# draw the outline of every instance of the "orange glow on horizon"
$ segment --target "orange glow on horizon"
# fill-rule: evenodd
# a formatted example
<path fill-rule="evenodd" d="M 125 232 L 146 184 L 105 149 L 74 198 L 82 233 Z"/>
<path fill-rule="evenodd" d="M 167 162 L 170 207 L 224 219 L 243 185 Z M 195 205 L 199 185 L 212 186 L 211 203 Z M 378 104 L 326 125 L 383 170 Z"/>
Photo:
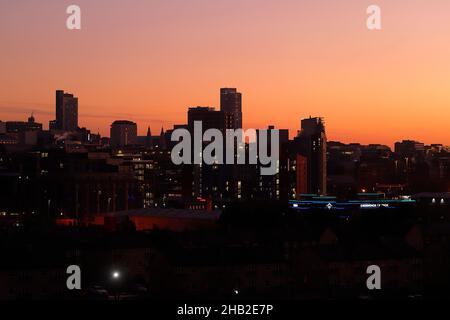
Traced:
<path fill-rule="evenodd" d="M 271 124 L 279 128 L 288 128 L 292 137 L 300 127 L 300 119 L 311 115 L 325 117 L 328 140 L 394 145 L 395 141 L 406 139 L 450 145 L 450 61 L 449 23 L 450 19 L 450 2 L 438 0 L 415 2 L 381 0 L 376 3 L 382 8 L 383 28 L 380 32 L 365 29 L 366 9 L 370 1 L 352 0 L 332 4 L 324 0 L 247 1 L 169 0 L 146 1 L 142 0 L 120 1 L 78 1 L 83 19 L 81 31 L 70 31 L 65 28 L 67 2 L 43 1 L 1 2 L 0 7 L 0 70 L 0 120 L 25 120 L 33 110 L 37 121 L 48 127 L 48 121 L 54 118 L 55 89 L 63 89 L 79 97 L 79 124 L 109 137 L 109 126 L 116 119 L 136 120 L 140 136 L 145 134 L 149 125 L 153 134 L 186 121 L 188 106 L 205 105 L 219 107 L 219 88 L 236 86 L 243 95 L 243 119 L 245 128 L 261 128 Z"/>

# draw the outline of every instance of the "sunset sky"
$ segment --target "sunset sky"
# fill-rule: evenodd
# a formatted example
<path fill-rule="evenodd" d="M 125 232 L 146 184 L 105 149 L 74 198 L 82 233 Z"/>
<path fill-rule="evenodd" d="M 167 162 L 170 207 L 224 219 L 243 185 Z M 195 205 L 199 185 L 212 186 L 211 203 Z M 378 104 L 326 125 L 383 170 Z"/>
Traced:
<path fill-rule="evenodd" d="M 450 0 L 345 0 L 126 0 L 0 0 L 0 121 L 26 119 L 33 109 L 37 120 L 47 128 L 49 120 L 54 118 L 55 89 L 63 89 L 79 97 L 79 124 L 108 136 L 110 123 L 117 118 L 137 121 L 140 134 L 144 134 L 149 124 L 154 134 L 177 123 L 186 123 L 187 106 L 205 105 L 219 107 L 219 87 L 237 87 L 243 94 L 244 127 L 251 128 L 264 127 L 268 124 L 290 129 L 292 136 L 299 128 L 301 118 L 311 115 L 325 117 L 328 139 L 351 142 L 392 144 L 396 141 L 409 138 L 425 142 L 450 144 Z M 66 7 L 71 4 L 80 5 L 82 12 L 82 31 L 66 30 Z M 369 31 L 366 27 L 366 8 L 372 3 L 382 8 L 382 31 Z"/>

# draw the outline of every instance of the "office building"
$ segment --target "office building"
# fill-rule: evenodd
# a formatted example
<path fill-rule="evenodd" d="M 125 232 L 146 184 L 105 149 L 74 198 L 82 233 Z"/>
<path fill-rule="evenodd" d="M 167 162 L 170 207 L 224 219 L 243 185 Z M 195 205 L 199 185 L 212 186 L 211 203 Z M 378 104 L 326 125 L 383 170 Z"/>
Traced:
<path fill-rule="evenodd" d="M 259 183 L 255 187 L 257 191 L 254 197 L 258 199 L 271 200 L 287 200 L 288 198 L 287 181 L 288 177 L 286 173 L 286 162 L 288 160 L 284 157 L 283 152 L 284 145 L 289 142 L 289 131 L 286 129 L 275 129 L 275 126 L 271 125 L 263 132 L 260 129 L 256 130 L 256 137 L 259 150 L 262 145 L 262 136 L 266 134 L 266 139 L 267 145 L 266 149 L 269 155 L 273 155 L 277 152 L 276 174 L 272 175 L 261 175 L 261 167 L 264 165 L 258 164 L 259 170 L 256 171 L 256 176 L 254 180 Z M 278 150 L 273 146 L 271 137 L 274 130 L 278 130 Z"/>
<path fill-rule="evenodd" d="M 35 118 L 32 114 L 28 119 L 28 121 L 7 121 L 5 125 L 6 129 L 6 132 L 12 134 L 18 134 L 23 132 L 34 131 L 42 131 L 42 124 L 40 123 L 35 122 Z"/>
<path fill-rule="evenodd" d="M 56 90 L 56 119 L 54 124 L 52 124 L 56 130 L 67 131 L 75 131 L 78 127 L 78 98 L 72 94 L 66 93 L 62 90 Z"/>
<path fill-rule="evenodd" d="M 126 120 L 118 120 L 113 122 L 111 126 L 110 133 L 111 137 L 110 138 L 110 143 L 112 147 L 117 147 L 132 146 L 137 144 L 137 126 L 134 122 Z"/>
<path fill-rule="evenodd" d="M 327 191 L 327 165 L 326 161 L 327 145 L 327 140 L 325 130 L 324 119 L 316 117 L 314 118 L 311 117 L 306 119 L 301 120 L 301 130 L 298 135 L 289 145 L 287 150 L 289 159 L 297 168 L 303 170 L 296 171 L 296 192 L 302 192 L 306 191 L 313 194 L 325 195 Z M 307 179 L 305 187 L 303 179 Z M 295 188 L 291 185 L 291 190 Z M 305 165 L 307 170 L 304 172 Z"/>
<path fill-rule="evenodd" d="M 242 127 L 242 97 L 241 93 L 237 92 L 237 88 L 222 88 L 220 91 L 220 110 L 232 116 L 231 121 L 230 128 L 237 129 Z"/>
<path fill-rule="evenodd" d="M 204 107 L 198 106 L 189 108 L 188 113 L 188 127 L 189 131 L 193 133 L 194 127 L 194 121 L 202 121 L 202 126 L 203 132 L 209 129 L 220 129 L 223 133 L 225 129 L 231 128 L 229 122 L 227 125 L 227 116 L 224 112 L 215 110 L 215 107 Z"/>
<path fill-rule="evenodd" d="M 421 155 L 423 156 L 425 152 L 425 147 L 424 143 L 419 142 L 411 140 L 404 140 L 401 142 L 396 142 L 395 145 L 395 153 L 402 157 L 413 157 Z"/>

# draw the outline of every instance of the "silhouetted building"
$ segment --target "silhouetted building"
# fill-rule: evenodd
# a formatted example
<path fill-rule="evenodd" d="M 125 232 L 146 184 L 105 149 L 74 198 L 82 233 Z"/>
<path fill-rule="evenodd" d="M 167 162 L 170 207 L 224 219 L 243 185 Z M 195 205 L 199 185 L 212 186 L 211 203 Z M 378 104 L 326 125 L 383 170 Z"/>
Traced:
<path fill-rule="evenodd" d="M 211 107 L 202 107 L 198 106 L 189 108 L 188 113 L 188 127 L 190 132 L 193 133 L 194 131 L 194 121 L 201 121 L 202 127 L 203 132 L 209 129 L 220 129 L 223 133 L 226 128 L 231 128 L 228 124 L 227 126 L 226 116 L 224 112 L 215 110 L 215 108 Z"/>
<path fill-rule="evenodd" d="M 32 114 L 25 123 L 25 121 L 7 121 L 5 124 L 6 131 L 9 136 L 14 137 L 17 142 L 22 145 L 36 145 L 38 141 L 38 137 L 40 132 L 42 132 L 42 124 L 35 122 L 35 119 Z"/>
<path fill-rule="evenodd" d="M 99 145 L 100 143 L 101 136 L 98 132 L 98 135 L 93 133 L 88 129 L 84 127 L 82 128 L 78 128 L 76 132 L 76 136 L 78 140 L 79 141 L 84 144 L 88 144 Z"/>
<path fill-rule="evenodd" d="M 301 121 L 301 130 L 298 135 L 294 140 L 292 144 L 293 150 L 291 150 L 291 159 L 292 155 L 296 160 L 298 155 L 304 156 L 303 163 L 305 159 L 307 163 L 307 173 L 302 175 L 308 177 L 307 185 L 308 193 L 323 195 L 327 193 L 327 184 L 326 177 L 327 169 L 326 162 L 327 142 L 324 122 L 322 118 L 314 118 L 310 117 Z"/>
<path fill-rule="evenodd" d="M 279 148 L 277 158 L 278 160 L 276 164 L 276 173 L 273 175 L 261 175 L 260 170 L 261 164 L 258 164 L 259 170 L 255 171 L 256 176 L 251 179 L 257 183 L 256 189 L 257 191 L 254 195 L 255 198 L 263 200 L 288 200 L 287 180 L 288 178 L 286 173 L 287 165 L 287 160 L 284 156 L 283 149 L 284 145 L 289 142 L 289 131 L 286 129 L 275 129 L 275 126 L 271 125 L 265 130 L 264 136 L 266 134 L 267 148 L 267 152 L 271 155 L 276 152 L 272 145 L 272 141 L 271 137 L 274 130 L 278 130 L 278 144 Z M 262 143 L 262 132 L 259 128 L 256 132 L 256 136 L 258 148 L 260 148 Z M 245 198 L 249 198 L 247 195 Z"/>
<path fill-rule="evenodd" d="M 126 210 L 136 206 L 134 189 L 135 183 L 131 166 L 123 166 L 119 164 L 110 163 L 108 154 L 98 153 L 68 153 L 63 150 L 53 150 L 42 152 L 31 152 L 11 155 L 12 160 L 9 166 L 10 175 L 2 183 L 2 192 L 0 198 L 0 210 L 15 210 L 19 212 L 34 213 L 43 217 L 63 217 L 77 218 L 94 213 Z"/>
<path fill-rule="evenodd" d="M 110 138 L 110 143 L 112 147 L 120 147 L 136 145 L 137 143 L 137 126 L 135 122 L 124 120 L 119 120 L 113 122 L 111 126 L 110 133 L 111 137 Z"/>
<path fill-rule="evenodd" d="M 56 120 L 54 124 L 54 129 L 58 130 L 67 131 L 75 131 L 78 127 L 78 98 L 72 94 L 66 93 L 62 90 L 56 90 Z"/>
<path fill-rule="evenodd" d="M 147 148 L 151 148 L 153 145 L 152 137 L 151 132 L 150 126 L 149 125 L 146 136 L 145 145 Z"/>
<path fill-rule="evenodd" d="M 167 145 L 166 136 L 164 130 L 164 129 L 162 126 L 159 138 L 159 145 L 160 149 L 165 150 L 167 149 Z"/>
<path fill-rule="evenodd" d="M 28 131 L 42 131 L 42 124 L 40 123 L 35 122 L 35 119 L 32 114 L 28 119 L 28 121 L 7 121 L 6 124 L 6 132 L 11 134 L 15 134 Z"/>
<path fill-rule="evenodd" d="M 425 147 L 424 143 L 419 142 L 411 140 L 404 140 L 401 142 L 396 142 L 395 145 L 395 153 L 396 153 L 403 157 L 413 157 L 419 155 L 423 155 L 425 151 Z"/>
<path fill-rule="evenodd" d="M 5 134 L 6 132 L 6 123 L 1 121 L 0 122 L 0 134 Z"/>
<path fill-rule="evenodd" d="M 232 115 L 231 124 L 228 126 L 235 129 L 242 128 L 242 97 L 241 93 L 237 92 L 237 88 L 222 88 L 220 91 L 220 109 L 221 111 Z"/>
<path fill-rule="evenodd" d="M 57 121 L 55 120 L 50 120 L 49 123 L 49 130 L 52 131 L 58 130 Z"/>
<path fill-rule="evenodd" d="M 234 194 L 231 184 L 236 185 L 239 183 L 236 177 L 236 167 L 232 165 L 218 165 L 192 164 L 193 176 L 193 183 L 192 198 L 202 197 L 200 198 L 211 197 L 215 200 L 221 199 L 225 197 L 224 190 L 227 190 L 226 183 L 230 184 L 228 191 Z M 194 138 L 194 128 L 195 122 L 201 122 L 202 126 L 202 134 L 209 129 L 219 129 L 225 136 L 225 130 L 233 128 L 233 114 L 215 110 L 213 107 L 193 107 L 188 109 L 188 129 Z M 192 156 L 194 156 L 194 150 L 192 150 Z M 209 143 L 202 142 L 204 145 Z"/>
<path fill-rule="evenodd" d="M 347 144 L 332 141 L 327 143 L 328 154 L 327 165 L 327 192 L 334 195 L 341 196 L 345 198 L 359 192 L 357 180 L 357 170 L 361 155 L 361 145 L 356 143 Z"/>

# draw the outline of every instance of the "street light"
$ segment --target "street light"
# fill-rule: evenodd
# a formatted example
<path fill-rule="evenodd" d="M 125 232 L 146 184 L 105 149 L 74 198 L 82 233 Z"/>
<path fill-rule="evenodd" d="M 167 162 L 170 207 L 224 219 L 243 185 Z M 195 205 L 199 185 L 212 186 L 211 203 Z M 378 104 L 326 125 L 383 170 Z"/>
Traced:
<path fill-rule="evenodd" d="M 120 282 L 119 280 L 121 275 L 119 271 L 115 270 L 111 272 L 112 282 L 112 287 L 114 294 L 114 298 L 116 301 L 120 300 Z"/>

